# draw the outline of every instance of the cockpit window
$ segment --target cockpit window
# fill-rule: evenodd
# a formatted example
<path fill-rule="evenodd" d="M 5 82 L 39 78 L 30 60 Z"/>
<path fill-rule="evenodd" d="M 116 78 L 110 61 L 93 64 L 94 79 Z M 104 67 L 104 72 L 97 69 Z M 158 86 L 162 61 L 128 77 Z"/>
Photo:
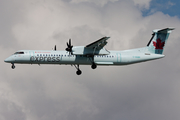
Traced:
<path fill-rule="evenodd" d="M 17 53 L 13 53 L 16 54 L 24 54 L 24 52 L 15 52 Z"/>

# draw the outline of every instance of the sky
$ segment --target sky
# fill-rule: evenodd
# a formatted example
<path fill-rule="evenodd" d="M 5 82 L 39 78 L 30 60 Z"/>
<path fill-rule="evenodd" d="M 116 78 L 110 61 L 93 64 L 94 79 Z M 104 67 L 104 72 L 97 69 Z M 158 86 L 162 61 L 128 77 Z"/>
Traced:
<path fill-rule="evenodd" d="M 96 120 L 179 120 L 180 116 L 180 62 L 180 55 L 179 50 L 180 40 L 180 19 L 179 8 L 180 2 L 176 0 L 50 0 L 15 0 L 0 0 L 0 49 L 1 53 L 0 72 L 0 119 L 5 120 Z M 71 37 L 73 46 L 87 45 L 104 36 L 111 36 L 105 49 L 112 50 L 122 50 L 142 47 L 146 46 L 150 39 L 152 34 L 152 30 L 157 29 L 161 29 L 171 27 L 177 28 L 171 34 L 164 50 L 165 58 L 157 60 L 125 66 L 99 66 L 93 71 L 90 66 L 79 66 L 83 72 L 81 76 L 76 76 L 76 69 L 69 65 L 27 65 L 17 64 L 14 70 L 11 69 L 11 64 L 4 63 L 4 59 L 16 52 L 18 50 L 51 50 L 57 44 L 57 50 L 64 50 L 66 47 L 66 43 Z"/>

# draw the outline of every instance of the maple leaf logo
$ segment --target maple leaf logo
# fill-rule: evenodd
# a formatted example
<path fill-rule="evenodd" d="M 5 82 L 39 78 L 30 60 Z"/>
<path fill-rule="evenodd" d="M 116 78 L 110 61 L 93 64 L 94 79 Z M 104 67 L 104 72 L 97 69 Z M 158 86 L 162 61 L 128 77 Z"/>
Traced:
<path fill-rule="evenodd" d="M 160 37 L 158 40 L 157 38 L 157 42 L 153 41 L 153 45 L 155 46 L 155 49 L 163 49 L 163 48 L 165 44 L 165 42 L 161 42 L 161 41 Z"/>

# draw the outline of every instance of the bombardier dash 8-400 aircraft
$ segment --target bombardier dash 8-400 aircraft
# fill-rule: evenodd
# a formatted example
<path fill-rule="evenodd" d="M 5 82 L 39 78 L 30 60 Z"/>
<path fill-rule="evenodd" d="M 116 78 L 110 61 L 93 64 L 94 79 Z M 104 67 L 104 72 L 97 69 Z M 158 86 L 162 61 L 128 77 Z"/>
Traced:
<path fill-rule="evenodd" d="M 68 43 L 67 41 L 67 46 L 66 51 L 57 51 L 55 46 L 54 50 L 50 51 L 46 50 L 20 50 L 16 52 L 12 55 L 3 61 L 13 64 L 12 65 L 12 69 L 16 68 L 15 67 L 14 63 L 23 64 L 56 64 L 60 65 L 63 64 L 70 65 L 74 65 L 77 70 L 76 74 L 79 75 L 83 72 L 79 69 L 79 65 L 91 65 L 91 68 L 94 69 L 99 65 L 109 66 L 110 65 L 125 65 L 142 62 L 162 58 L 165 56 L 161 53 L 163 53 L 164 47 L 171 32 L 175 28 L 168 28 L 164 29 L 160 29 L 154 30 L 153 31 L 152 37 L 146 47 L 145 47 L 134 49 L 119 51 L 108 51 L 103 47 L 107 44 L 107 40 L 111 37 L 104 37 L 88 45 L 84 46 L 75 46 L 71 45 L 71 38 Z"/>

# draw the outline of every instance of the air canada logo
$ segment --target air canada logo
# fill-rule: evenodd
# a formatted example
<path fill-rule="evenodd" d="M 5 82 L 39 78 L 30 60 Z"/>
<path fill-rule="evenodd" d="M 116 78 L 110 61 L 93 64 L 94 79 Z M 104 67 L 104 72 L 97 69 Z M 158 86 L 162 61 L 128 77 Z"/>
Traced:
<path fill-rule="evenodd" d="M 163 48 L 165 44 L 165 42 L 161 42 L 161 39 L 157 39 L 157 42 L 153 41 L 153 45 L 155 46 L 155 49 L 163 49 Z"/>

